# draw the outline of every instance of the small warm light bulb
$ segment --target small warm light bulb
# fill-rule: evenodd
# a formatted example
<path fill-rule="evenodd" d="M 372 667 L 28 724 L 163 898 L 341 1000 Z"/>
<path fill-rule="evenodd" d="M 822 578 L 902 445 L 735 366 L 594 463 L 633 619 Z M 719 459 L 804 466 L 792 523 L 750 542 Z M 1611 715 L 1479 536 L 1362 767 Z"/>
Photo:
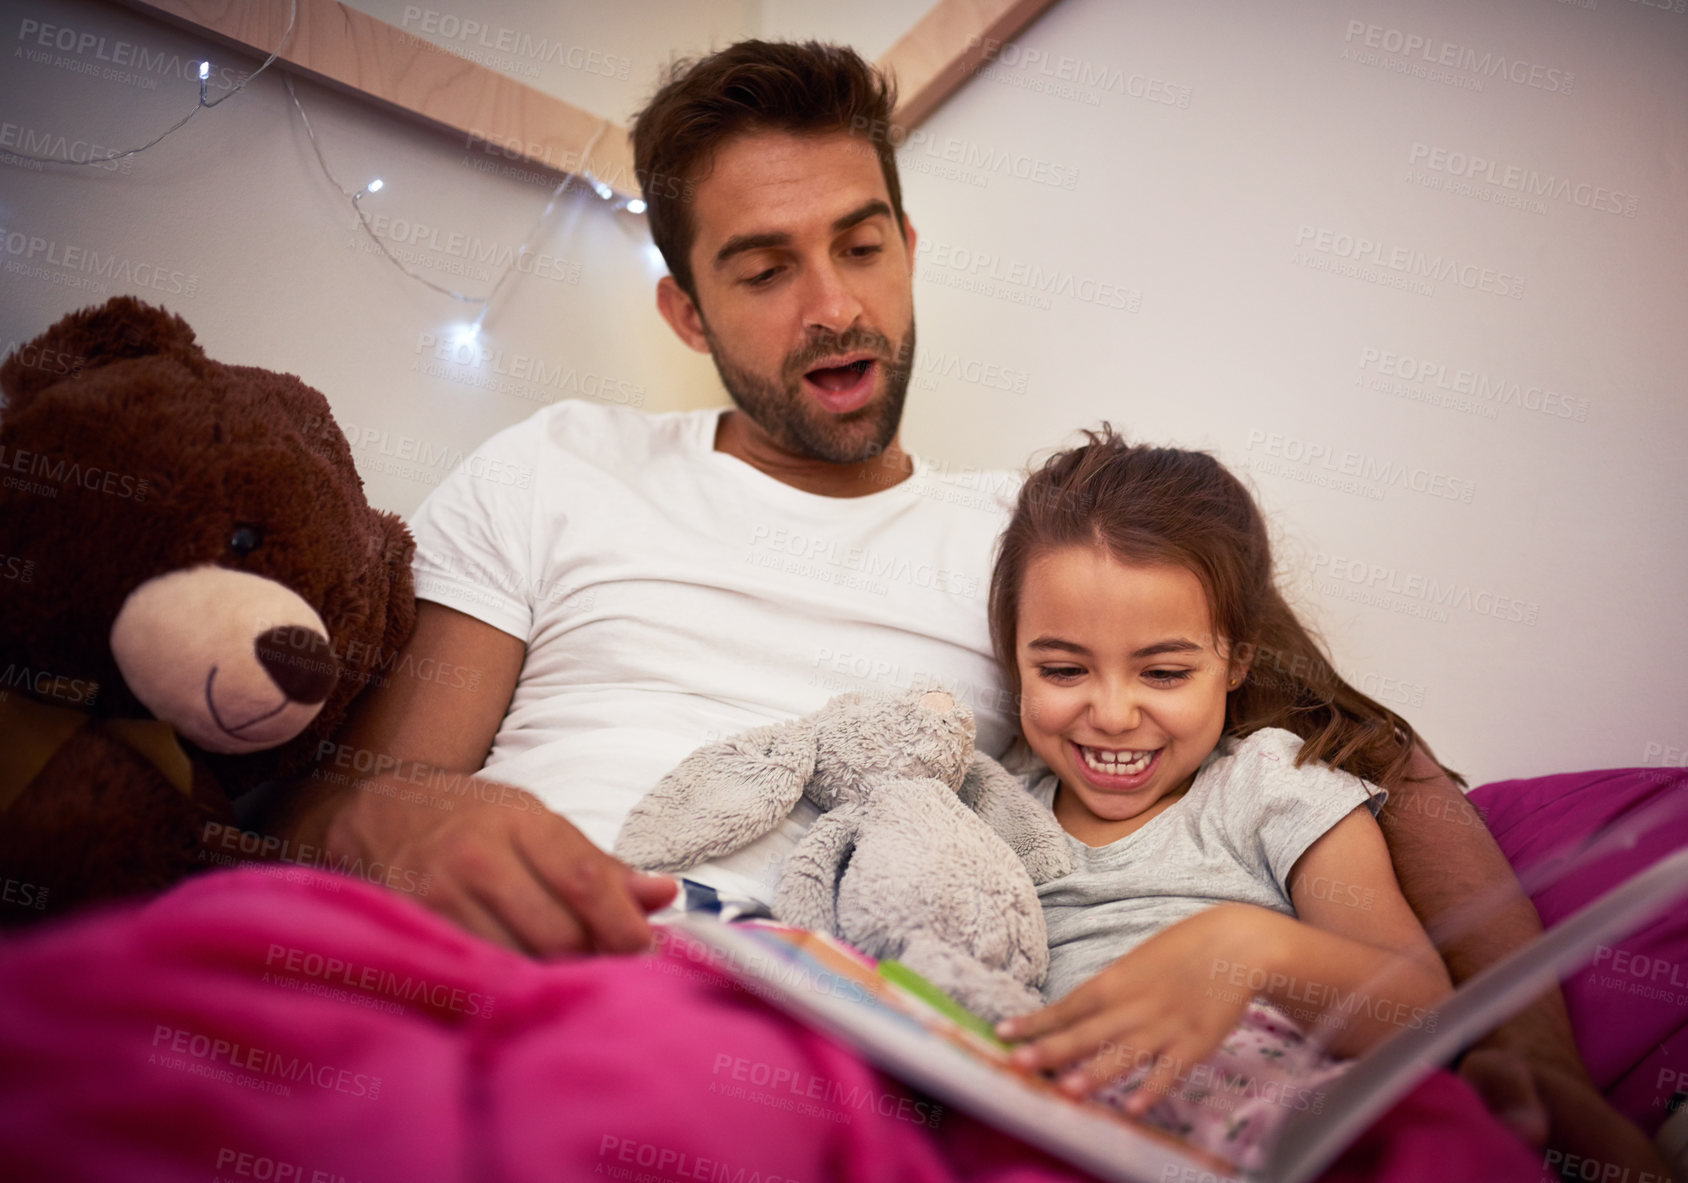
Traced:
<path fill-rule="evenodd" d="M 370 193 L 379 192 L 384 186 L 384 180 L 377 178 L 371 181 L 368 185 L 366 191 Z"/>
<path fill-rule="evenodd" d="M 645 213 L 647 207 L 645 201 L 640 198 L 632 198 L 626 204 L 627 211 L 636 215 Z"/>
<path fill-rule="evenodd" d="M 477 341 L 480 328 L 479 321 L 472 323 L 458 326 L 453 330 L 452 343 L 454 349 L 459 349 L 471 346 Z"/>
<path fill-rule="evenodd" d="M 198 75 L 199 79 L 203 81 L 209 79 L 210 69 L 210 65 L 209 61 L 202 61 L 199 66 L 199 70 Z"/>

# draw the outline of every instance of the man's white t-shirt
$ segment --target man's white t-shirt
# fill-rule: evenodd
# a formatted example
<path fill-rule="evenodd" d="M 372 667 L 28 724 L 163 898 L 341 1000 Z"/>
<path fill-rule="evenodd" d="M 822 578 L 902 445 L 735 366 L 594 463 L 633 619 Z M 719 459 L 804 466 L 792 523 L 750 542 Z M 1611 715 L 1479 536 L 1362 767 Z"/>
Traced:
<path fill-rule="evenodd" d="M 938 474 L 919 459 L 909 480 L 849 499 L 800 492 L 713 448 L 721 410 L 656 415 L 573 400 L 559 402 L 494 436 L 431 494 L 414 517 L 416 595 L 463 612 L 527 643 L 527 653 L 513 698 L 483 769 L 483 776 L 524 788 L 608 850 L 633 804 L 699 745 L 815 710 L 837 692 L 943 685 L 974 707 L 980 751 L 1001 755 L 1018 722 L 990 652 L 986 611 L 990 563 L 1019 479 L 1008 473 Z M 815 814 L 804 802 L 773 835 L 689 875 L 732 894 L 770 900 L 778 864 Z"/>

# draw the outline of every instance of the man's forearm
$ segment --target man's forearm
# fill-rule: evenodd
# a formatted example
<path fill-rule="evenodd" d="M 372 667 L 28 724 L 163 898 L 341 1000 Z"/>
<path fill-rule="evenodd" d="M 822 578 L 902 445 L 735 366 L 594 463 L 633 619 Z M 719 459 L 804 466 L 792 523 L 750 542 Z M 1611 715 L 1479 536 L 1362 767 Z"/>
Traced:
<path fill-rule="evenodd" d="M 1541 935 L 1541 919 L 1479 815 L 1456 786 L 1420 748 L 1406 779 L 1392 788 L 1380 819 L 1401 890 L 1442 955 L 1455 986 Z M 1533 1060 L 1551 1060 L 1586 1078 L 1561 995 L 1556 987 L 1541 996 L 1487 1040 Z"/>
<path fill-rule="evenodd" d="M 264 821 L 268 832 L 342 855 L 368 855 L 375 852 L 349 848 L 369 845 L 360 835 L 389 833 L 396 841 L 406 835 L 406 818 L 425 823 L 454 812 L 467 801 L 500 805 L 523 812 L 546 812 L 539 800 L 506 784 L 466 772 L 445 770 L 417 761 L 384 761 L 366 773 L 324 766 L 293 788 Z"/>
<path fill-rule="evenodd" d="M 1442 954 L 1456 985 L 1541 933 L 1540 919 L 1477 811 L 1449 779 L 1440 774 L 1433 780 L 1405 781 L 1392 788 L 1379 819 L 1402 892 Z"/>

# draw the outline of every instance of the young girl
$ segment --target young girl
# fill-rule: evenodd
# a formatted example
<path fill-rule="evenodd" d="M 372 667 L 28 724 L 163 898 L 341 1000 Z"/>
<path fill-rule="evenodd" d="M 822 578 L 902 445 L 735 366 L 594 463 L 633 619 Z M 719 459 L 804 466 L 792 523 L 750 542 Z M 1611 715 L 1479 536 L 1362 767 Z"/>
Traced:
<path fill-rule="evenodd" d="M 1125 1108 L 1245 1166 L 1257 1166 L 1273 1127 L 1295 1110 L 1322 1106 L 1322 1085 L 1341 1069 L 1325 1054 L 1354 1055 L 1405 1026 L 1424 1026 L 1451 987 L 1443 964 L 1400 892 L 1375 815 L 1387 786 L 1403 778 L 1416 740 L 1408 723 L 1345 683 L 1274 587 L 1266 525 L 1245 488 L 1219 462 L 1202 453 L 1128 445 L 1106 426 L 1084 446 L 1057 454 L 1026 482 L 1000 546 L 989 597 L 994 646 L 1020 698 L 1023 737 L 1051 771 L 1035 789 L 1070 835 L 1078 870 L 1040 888 L 1052 949 L 1044 1010 L 1001 1025 L 1024 1067 L 1062 1071 L 1061 1085 L 1081 1096 L 1108 1084 Z"/>

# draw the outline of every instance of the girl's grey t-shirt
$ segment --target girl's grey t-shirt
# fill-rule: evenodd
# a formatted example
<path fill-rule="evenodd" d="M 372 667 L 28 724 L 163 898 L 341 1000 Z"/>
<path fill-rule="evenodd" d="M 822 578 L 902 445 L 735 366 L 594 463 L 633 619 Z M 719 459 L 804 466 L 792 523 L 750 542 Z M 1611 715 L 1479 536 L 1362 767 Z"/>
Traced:
<path fill-rule="evenodd" d="M 1049 1002 L 1063 996 L 1133 947 L 1176 922 L 1221 902 L 1251 903 L 1294 917 L 1288 885 L 1289 872 L 1306 849 L 1356 807 L 1367 804 L 1375 816 L 1387 796 L 1381 788 L 1317 762 L 1294 767 L 1302 739 L 1285 729 L 1261 729 L 1240 740 L 1223 740 L 1203 764 L 1186 795 L 1135 832 L 1103 847 L 1090 847 L 1069 835 L 1076 871 L 1038 887 L 1049 937 L 1051 964 L 1042 993 Z M 1031 791 L 1047 807 L 1052 808 L 1058 780 L 1049 773 Z"/>

